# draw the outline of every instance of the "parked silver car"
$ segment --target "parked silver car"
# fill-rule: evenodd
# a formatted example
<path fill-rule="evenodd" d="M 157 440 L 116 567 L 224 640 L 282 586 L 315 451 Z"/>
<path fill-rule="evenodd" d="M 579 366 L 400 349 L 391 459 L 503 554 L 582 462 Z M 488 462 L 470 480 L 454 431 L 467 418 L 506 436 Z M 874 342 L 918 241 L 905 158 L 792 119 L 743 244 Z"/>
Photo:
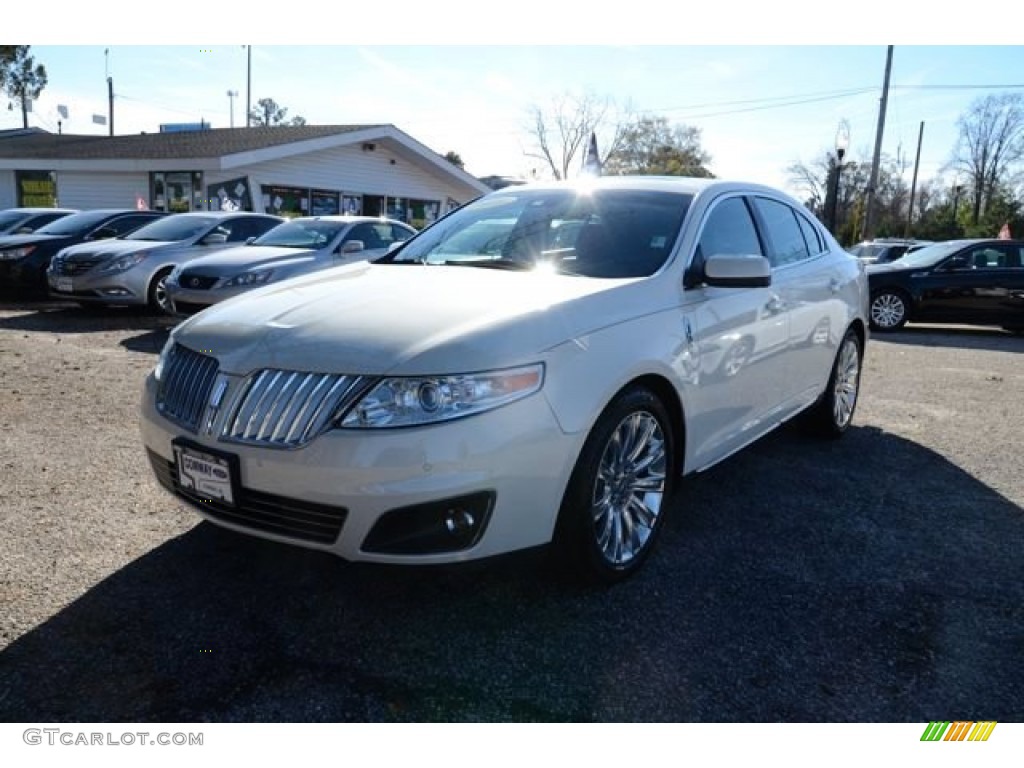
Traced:
<path fill-rule="evenodd" d="M 171 309 L 165 288 L 167 278 L 175 267 L 191 260 L 260 236 L 283 222 L 282 218 L 265 214 L 240 212 L 194 212 L 176 214 L 153 222 L 124 237 L 100 242 L 83 243 L 63 249 L 52 259 L 47 275 L 51 295 L 58 298 L 71 298 L 83 304 L 148 305 L 154 310 L 170 313 Z"/>
<path fill-rule="evenodd" d="M 174 271 L 167 282 L 167 291 L 176 314 L 192 314 L 222 300 L 266 284 L 331 267 L 376 258 L 383 255 L 393 244 L 405 241 L 417 233 L 415 229 L 401 222 L 384 218 L 351 216 L 319 216 L 293 219 L 245 246 L 226 250 L 191 262 Z"/>

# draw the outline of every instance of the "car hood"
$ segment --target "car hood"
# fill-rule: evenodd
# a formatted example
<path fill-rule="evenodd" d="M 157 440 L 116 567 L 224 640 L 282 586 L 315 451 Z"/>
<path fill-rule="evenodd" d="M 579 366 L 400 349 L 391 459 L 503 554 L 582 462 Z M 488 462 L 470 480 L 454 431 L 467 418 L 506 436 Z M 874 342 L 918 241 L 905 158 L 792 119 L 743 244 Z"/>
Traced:
<path fill-rule="evenodd" d="M 89 258 L 97 256 L 108 257 L 114 257 L 144 251 L 164 250 L 173 247 L 187 247 L 188 243 L 179 241 L 147 241 L 116 239 L 107 239 L 87 243 L 83 243 L 68 247 L 62 252 L 64 258 L 73 261 L 78 258 Z"/>
<path fill-rule="evenodd" d="M 371 375 L 397 374 L 439 374 L 484 370 L 535 362 L 544 350 L 620 320 L 657 309 L 650 290 L 639 290 L 639 279 L 611 280 L 468 267 L 376 264 L 364 262 L 330 269 L 271 285 L 218 304 L 181 323 L 174 336 L 195 351 L 208 350 L 219 359 L 223 370 L 240 374 L 263 368 Z"/>
<path fill-rule="evenodd" d="M 31 245 L 35 245 L 47 243 L 59 243 L 63 241 L 73 239 L 73 236 L 65 236 L 43 235 L 32 233 L 34 234 L 12 235 L 0 237 L 0 250 L 6 250 Z"/>
<path fill-rule="evenodd" d="M 308 260 L 320 251 L 283 247 L 249 245 L 227 248 L 214 254 L 190 261 L 185 274 L 200 273 L 204 275 L 222 277 L 236 274 L 241 271 L 284 262 L 291 262 L 299 259 Z"/>

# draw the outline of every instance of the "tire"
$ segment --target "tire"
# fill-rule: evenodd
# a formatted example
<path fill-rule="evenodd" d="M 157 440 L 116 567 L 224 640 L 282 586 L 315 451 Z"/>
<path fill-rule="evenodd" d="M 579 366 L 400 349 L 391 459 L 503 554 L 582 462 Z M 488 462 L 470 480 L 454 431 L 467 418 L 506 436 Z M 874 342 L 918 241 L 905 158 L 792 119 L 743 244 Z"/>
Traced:
<path fill-rule="evenodd" d="M 586 582 L 613 583 L 629 577 L 639 569 L 650 553 L 663 523 L 667 506 L 675 485 L 677 470 L 674 430 L 667 410 L 658 397 L 646 387 L 637 386 L 624 391 L 605 409 L 586 440 L 571 477 L 560 509 L 555 538 L 555 555 L 560 558 L 559 566 L 567 566 L 572 577 Z"/>
<path fill-rule="evenodd" d="M 165 287 L 166 281 L 174 268 L 165 268 L 157 273 L 151 281 L 147 293 L 147 307 L 151 312 L 164 315 L 174 315 L 173 307 Z"/>
<path fill-rule="evenodd" d="M 871 296 L 869 312 L 871 330 L 886 332 L 898 330 L 907 322 L 909 313 L 908 300 L 902 292 L 890 289 L 882 289 Z"/>
<path fill-rule="evenodd" d="M 853 329 L 848 329 L 839 347 L 826 388 L 821 398 L 807 413 L 805 422 L 812 432 L 821 437 L 836 439 L 842 436 L 848 429 L 852 421 L 858 400 L 863 356 L 862 344 L 859 337 Z"/>

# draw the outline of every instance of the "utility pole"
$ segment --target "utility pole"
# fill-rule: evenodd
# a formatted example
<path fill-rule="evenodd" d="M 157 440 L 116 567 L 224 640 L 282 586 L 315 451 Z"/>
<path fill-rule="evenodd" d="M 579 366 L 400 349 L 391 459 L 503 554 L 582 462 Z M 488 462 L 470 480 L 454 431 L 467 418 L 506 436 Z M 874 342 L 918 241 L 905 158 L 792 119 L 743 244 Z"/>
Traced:
<path fill-rule="evenodd" d="M 234 126 L 234 98 L 238 96 L 238 92 L 234 90 L 228 90 L 227 95 L 229 99 L 230 111 L 230 126 L 233 130 Z"/>
<path fill-rule="evenodd" d="M 251 72 L 252 68 L 251 45 L 247 45 L 247 90 L 246 113 L 246 128 L 251 125 L 250 111 L 251 113 Z"/>
<path fill-rule="evenodd" d="M 910 238 L 913 215 L 913 209 L 915 197 L 921 151 L 923 139 L 923 133 L 925 124 L 923 120 L 920 125 L 918 142 L 911 188 L 907 219 L 904 235 L 905 238 Z"/>
<path fill-rule="evenodd" d="M 112 138 L 114 135 L 114 102 L 113 81 L 109 69 L 109 49 L 105 49 L 105 68 L 107 77 L 108 91 L 109 134 Z"/>
<path fill-rule="evenodd" d="M 881 149 L 887 104 L 893 52 L 893 46 L 889 45 L 887 49 L 887 55 L 882 94 L 880 105 L 873 159 L 867 193 L 864 234 L 862 239 L 869 240 L 874 239 L 874 222 L 875 196 L 879 170 Z"/>

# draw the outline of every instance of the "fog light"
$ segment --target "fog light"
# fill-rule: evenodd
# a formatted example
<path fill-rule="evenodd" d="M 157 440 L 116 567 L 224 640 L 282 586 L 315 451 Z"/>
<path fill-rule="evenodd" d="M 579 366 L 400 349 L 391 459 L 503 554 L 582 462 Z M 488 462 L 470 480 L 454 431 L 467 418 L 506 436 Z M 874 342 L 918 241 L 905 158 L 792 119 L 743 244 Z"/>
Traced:
<path fill-rule="evenodd" d="M 475 519 L 471 513 L 463 509 L 449 509 L 445 517 L 445 527 L 450 534 L 457 535 L 462 534 L 474 527 L 475 523 Z"/>
<path fill-rule="evenodd" d="M 494 505 L 495 494 L 491 492 L 480 492 L 474 494 L 391 510 L 383 514 L 377 521 L 363 542 L 362 551 L 390 554 L 417 555 L 459 551 L 474 546 L 481 538 Z"/>

